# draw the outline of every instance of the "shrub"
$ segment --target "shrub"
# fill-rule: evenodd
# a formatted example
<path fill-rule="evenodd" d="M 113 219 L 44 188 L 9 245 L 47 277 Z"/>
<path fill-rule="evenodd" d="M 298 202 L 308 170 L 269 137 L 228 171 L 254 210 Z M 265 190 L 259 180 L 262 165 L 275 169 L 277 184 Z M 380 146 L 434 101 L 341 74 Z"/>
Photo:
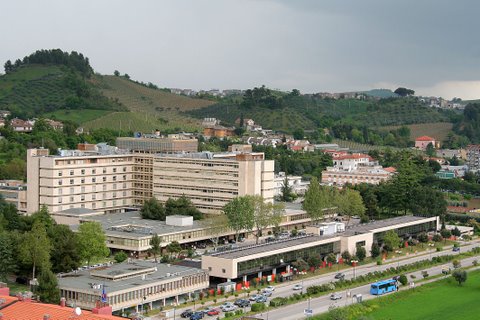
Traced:
<path fill-rule="evenodd" d="M 379 256 L 381 252 L 380 251 L 380 247 L 377 242 L 374 242 L 372 245 L 371 250 L 371 254 L 373 258 L 375 258 Z"/>
<path fill-rule="evenodd" d="M 401 276 L 400 274 L 399 281 L 402 285 L 406 285 L 408 282 L 408 277 L 407 279 L 406 275 L 402 274 Z"/>
<path fill-rule="evenodd" d="M 436 248 L 437 253 L 438 252 L 441 252 L 443 249 L 443 247 L 440 247 L 440 246 Z"/>
<path fill-rule="evenodd" d="M 472 261 L 472 265 L 475 266 L 479 265 L 478 264 L 478 260 L 476 259 Z"/>
<path fill-rule="evenodd" d="M 439 242 L 443 241 L 443 239 L 441 235 L 439 234 L 435 234 L 432 239 L 434 242 Z"/>
<path fill-rule="evenodd" d="M 456 259 L 452 261 L 452 264 L 455 269 L 459 268 L 461 266 L 461 262 L 458 260 Z"/>
<path fill-rule="evenodd" d="M 427 271 L 422 271 L 422 275 L 425 280 L 429 275 Z"/>
<path fill-rule="evenodd" d="M 351 255 L 348 250 L 345 250 L 341 255 L 344 261 L 349 263 L 351 260 Z"/>
<path fill-rule="evenodd" d="M 427 243 L 428 241 L 428 236 L 425 232 L 421 232 L 423 233 L 418 234 L 417 238 L 418 240 L 419 241 L 423 243 Z"/>
<path fill-rule="evenodd" d="M 377 265 L 382 265 L 383 263 L 381 259 L 377 260 Z"/>
<path fill-rule="evenodd" d="M 288 303 L 288 299 L 287 298 L 279 297 L 275 297 L 277 298 L 273 298 L 270 302 L 270 306 L 275 307 L 277 307 L 285 305 Z M 307 291 L 308 293 L 308 288 Z"/>
<path fill-rule="evenodd" d="M 356 251 L 356 255 L 359 261 L 363 261 L 365 259 L 366 255 L 366 251 L 364 247 L 360 246 L 358 246 Z"/>
<path fill-rule="evenodd" d="M 114 258 L 117 263 L 120 263 L 128 259 L 128 255 L 123 251 L 120 251 L 115 254 Z"/>

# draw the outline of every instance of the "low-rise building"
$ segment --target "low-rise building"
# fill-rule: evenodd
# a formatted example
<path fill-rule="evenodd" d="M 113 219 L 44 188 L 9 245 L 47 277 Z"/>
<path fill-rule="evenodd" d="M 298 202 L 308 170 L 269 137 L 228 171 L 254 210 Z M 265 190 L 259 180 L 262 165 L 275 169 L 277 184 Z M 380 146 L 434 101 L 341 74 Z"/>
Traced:
<path fill-rule="evenodd" d="M 20 213 L 27 213 L 27 184 L 20 180 L 0 180 L 0 194 L 6 202 L 14 205 Z"/>
<path fill-rule="evenodd" d="M 415 140 L 415 148 L 422 150 L 426 150 L 428 145 L 430 144 L 435 148 L 437 149 L 440 148 L 440 141 L 438 141 L 434 138 L 427 136 L 420 136 L 422 137 L 417 137 Z"/>
<path fill-rule="evenodd" d="M 58 285 L 62 297 L 66 299 L 67 305 L 74 305 L 87 310 L 94 309 L 98 301 L 104 300 L 112 309 L 114 313 L 122 314 L 126 312 L 145 310 L 145 305 L 151 309 L 179 303 L 188 299 L 191 294 L 197 293 L 209 287 L 209 276 L 207 272 L 201 269 L 158 263 L 147 261 L 129 259 L 129 261 L 104 267 L 65 274 L 58 278 Z"/>
<path fill-rule="evenodd" d="M 275 277 L 278 273 L 284 276 L 291 275 L 293 263 L 300 258 L 307 259 L 314 256 L 324 261 L 329 254 L 336 254 L 338 259 L 341 252 L 347 251 L 354 255 L 359 246 L 365 248 L 368 256 L 373 242 L 381 244 L 387 231 L 394 230 L 401 238 L 406 239 L 421 232 L 437 231 L 439 227 L 439 217 L 426 217 L 404 216 L 395 218 L 380 220 L 368 223 L 355 225 L 343 229 L 341 224 L 329 225 L 324 223 L 312 226 L 315 231 L 308 229 L 312 234 L 254 245 L 238 247 L 230 250 L 208 254 L 202 256 L 202 269 L 208 270 L 210 276 L 229 281 L 233 280 L 248 285 L 248 281 L 253 278 L 265 276 Z M 327 231 L 326 235 L 320 235 L 322 230 Z M 328 232 L 333 227 L 337 232 Z"/>
<path fill-rule="evenodd" d="M 382 182 L 390 179 L 394 173 L 394 170 L 391 168 L 383 168 L 380 166 L 375 166 L 371 167 L 358 167 L 358 169 L 351 171 L 342 170 L 334 167 L 327 167 L 322 173 L 322 178 L 321 183 L 325 185 L 334 186 L 342 186 L 348 183 L 349 184 L 354 185 L 362 183 L 373 184 L 378 184 Z"/>
<path fill-rule="evenodd" d="M 291 186 L 293 192 L 298 195 L 304 195 L 307 190 L 310 183 L 309 181 L 303 181 L 301 176 L 292 176 L 288 175 L 287 177 L 285 175 L 285 172 L 279 172 L 279 174 L 274 176 L 276 177 L 274 178 L 275 184 L 275 196 L 280 196 L 285 183 L 285 178 L 288 178 L 287 179 L 288 185 L 290 188 Z"/>

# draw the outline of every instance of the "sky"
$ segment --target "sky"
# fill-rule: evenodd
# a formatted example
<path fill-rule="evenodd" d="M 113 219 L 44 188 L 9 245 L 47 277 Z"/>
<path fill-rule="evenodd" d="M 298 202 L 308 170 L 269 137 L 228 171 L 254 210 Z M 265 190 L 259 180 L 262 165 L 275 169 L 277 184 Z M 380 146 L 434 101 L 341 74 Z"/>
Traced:
<path fill-rule="evenodd" d="M 415 90 L 416 94 L 439 96 L 449 99 L 459 97 L 465 99 L 480 99 L 480 42 L 477 34 L 480 29 L 480 0 L 404 0 L 400 1 L 380 0 L 221 0 L 129 0 L 16 0 L 3 2 L 0 11 L 0 28 L 2 35 L 0 50 L 0 63 L 21 58 L 39 49 L 59 48 L 65 51 L 78 51 L 87 56 L 96 72 L 112 75 L 115 69 L 128 74 L 135 80 L 153 83 L 161 87 L 200 89 L 244 89 L 262 85 L 287 91 L 297 87 L 302 93 L 356 91 L 377 88 L 395 89 L 400 86 Z"/>

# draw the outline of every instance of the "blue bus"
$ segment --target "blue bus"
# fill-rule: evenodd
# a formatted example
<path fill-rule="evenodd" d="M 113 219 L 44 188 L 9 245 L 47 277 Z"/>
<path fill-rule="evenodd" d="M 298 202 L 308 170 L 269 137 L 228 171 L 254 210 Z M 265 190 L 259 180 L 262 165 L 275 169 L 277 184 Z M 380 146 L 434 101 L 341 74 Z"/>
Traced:
<path fill-rule="evenodd" d="M 380 295 L 391 292 L 397 291 L 398 283 L 397 285 L 397 280 L 393 279 L 388 279 L 390 280 L 385 280 L 381 281 L 371 284 L 370 294 L 375 295 Z"/>

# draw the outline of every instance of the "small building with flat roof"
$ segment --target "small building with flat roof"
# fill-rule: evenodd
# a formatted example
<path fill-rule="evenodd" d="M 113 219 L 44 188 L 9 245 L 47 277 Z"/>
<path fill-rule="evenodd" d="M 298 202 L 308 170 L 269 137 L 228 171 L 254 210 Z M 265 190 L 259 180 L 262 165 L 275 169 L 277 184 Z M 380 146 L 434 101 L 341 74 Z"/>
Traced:
<path fill-rule="evenodd" d="M 132 311 L 144 310 L 144 306 L 148 305 L 150 309 L 157 308 L 188 299 L 191 295 L 209 287 L 209 277 L 207 272 L 201 269 L 139 260 L 131 260 L 127 262 L 66 274 L 58 278 L 58 285 L 62 296 L 66 299 L 67 305 L 74 305 L 90 311 L 96 306 L 97 302 L 102 300 L 102 294 L 105 302 L 111 306 L 113 311 L 122 314 L 125 310 Z"/>

